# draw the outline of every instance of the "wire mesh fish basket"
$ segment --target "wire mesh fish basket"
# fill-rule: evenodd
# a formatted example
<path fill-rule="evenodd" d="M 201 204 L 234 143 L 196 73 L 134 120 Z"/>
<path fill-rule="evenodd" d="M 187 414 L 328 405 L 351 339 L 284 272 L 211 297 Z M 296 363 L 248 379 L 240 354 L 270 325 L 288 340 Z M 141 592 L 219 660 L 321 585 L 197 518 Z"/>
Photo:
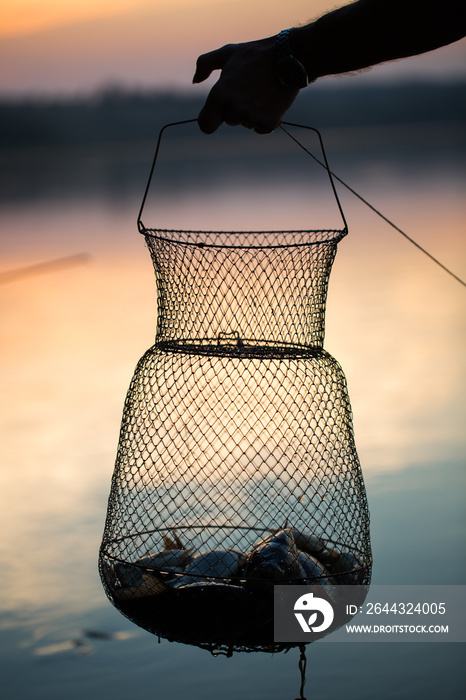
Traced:
<path fill-rule="evenodd" d="M 312 585 L 331 597 L 336 585 L 368 585 L 371 569 L 368 504 L 353 434 L 352 415 L 345 377 L 339 364 L 323 347 L 328 279 L 339 242 L 348 231 L 322 146 L 323 158 L 344 226 L 338 229 L 278 231 L 194 231 L 147 228 L 142 222 L 142 213 L 165 127 L 161 132 L 138 223 L 151 255 L 157 282 L 157 326 L 155 343 L 138 362 L 126 399 L 99 563 L 103 584 L 112 603 L 132 621 L 160 637 L 230 654 L 234 651 L 279 651 L 294 645 L 273 642 L 273 587 L 277 584 Z"/>

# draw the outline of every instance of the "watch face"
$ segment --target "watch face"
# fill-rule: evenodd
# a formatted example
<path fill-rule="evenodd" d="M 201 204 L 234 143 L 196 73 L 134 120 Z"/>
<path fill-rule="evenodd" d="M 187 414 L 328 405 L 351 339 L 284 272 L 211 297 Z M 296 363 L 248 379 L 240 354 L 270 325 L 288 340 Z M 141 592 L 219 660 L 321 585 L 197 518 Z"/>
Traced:
<path fill-rule="evenodd" d="M 278 61 L 277 59 L 276 68 L 277 76 L 280 82 L 285 88 L 293 90 L 300 90 L 308 85 L 308 80 L 307 73 L 303 65 L 292 56 L 288 56 L 286 57 L 281 57 Z"/>

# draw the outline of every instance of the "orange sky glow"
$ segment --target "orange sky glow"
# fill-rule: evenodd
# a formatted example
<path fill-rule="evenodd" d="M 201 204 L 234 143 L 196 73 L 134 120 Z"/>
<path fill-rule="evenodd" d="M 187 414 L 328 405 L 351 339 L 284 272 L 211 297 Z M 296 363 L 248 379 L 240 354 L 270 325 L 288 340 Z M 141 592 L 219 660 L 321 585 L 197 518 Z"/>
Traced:
<path fill-rule="evenodd" d="M 168 11 L 176 11 L 209 5 L 221 4 L 220 0 L 155 0 L 150 3 L 144 0 L 82 0 L 78 3 L 74 0 L 3 0 L 1 7 L 2 21 L 0 27 L 0 37 L 13 36 L 18 36 L 55 27 L 66 24 L 108 17 L 113 17 L 126 12 L 136 13 L 139 7 L 150 6 L 156 9 L 162 14 Z M 292 3 L 308 12 L 322 11 L 327 8 L 344 4 L 343 1 L 334 3 L 323 0 L 309 0 L 305 2 L 300 1 Z M 251 15 L 258 14 L 263 16 L 263 2 L 252 4 Z M 270 10 L 274 15 L 273 1 Z"/>
<path fill-rule="evenodd" d="M 151 88 L 192 90 L 191 81 L 197 56 L 227 43 L 246 41 L 272 35 L 284 28 L 305 23 L 336 7 L 346 4 L 346 0 L 255 0 L 130 0 L 6 0 L 1 0 L 0 43 L 0 95 L 88 93 L 109 85 L 133 88 Z M 420 59 L 416 57 L 394 69 L 397 77 L 413 70 L 427 76 L 442 77 L 449 72 L 465 75 L 465 40 Z M 383 75 L 394 68 L 375 69 L 374 76 Z"/>
<path fill-rule="evenodd" d="M 74 0 L 4 0 L 1 4 L 2 21 L 0 27 L 0 37 L 9 37 L 18 36 L 59 26 L 92 19 L 114 16 L 126 11 L 136 11 L 139 5 L 148 4 L 142 0 L 138 1 L 130 0 L 82 0 L 78 3 Z M 169 7 L 173 5 L 190 2 L 190 0 L 157 0 L 157 6 L 161 9 Z"/>

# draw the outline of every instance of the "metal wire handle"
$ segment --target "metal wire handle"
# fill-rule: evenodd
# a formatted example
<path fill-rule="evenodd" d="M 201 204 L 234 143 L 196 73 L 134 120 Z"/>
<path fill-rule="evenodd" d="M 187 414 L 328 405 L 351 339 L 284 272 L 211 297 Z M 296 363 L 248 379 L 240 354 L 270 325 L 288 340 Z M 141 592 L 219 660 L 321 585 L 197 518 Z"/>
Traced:
<path fill-rule="evenodd" d="M 145 227 L 142 221 L 142 215 L 145 205 L 152 180 L 161 145 L 163 135 L 166 129 L 192 123 L 196 123 L 198 119 L 191 119 L 169 123 L 163 126 L 160 131 L 152 164 L 148 180 L 143 197 L 137 220 L 138 229 L 140 233 L 145 233 Z M 334 182 L 333 175 L 329 167 L 321 133 L 315 128 L 307 125 L 303 125 L 289 122 L 282 122 L 283 126 L 298 128 L 313 131 L 318 137 L 323 159 L 323 165 L 327 172 L 334 197 L 344 226 L 343 230 L 346 235 L 348 229 L 347 224 Z M 291 136 L 285 129 L 281 130 L 294 142 L 304 150 L 307 150 L 296 138 Z"/>

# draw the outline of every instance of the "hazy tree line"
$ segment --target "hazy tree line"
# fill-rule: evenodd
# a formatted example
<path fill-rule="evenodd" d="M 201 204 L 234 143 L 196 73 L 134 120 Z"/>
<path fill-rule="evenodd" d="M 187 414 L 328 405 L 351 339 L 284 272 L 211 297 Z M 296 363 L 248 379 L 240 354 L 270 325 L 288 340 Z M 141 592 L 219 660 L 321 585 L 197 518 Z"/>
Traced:
<path fill-rule="evenodd" d="M 6 99 L 0 100 L 0 145 L 3 149 L 41 145 L 59 145 L 131 142 L 153 139 L 162 125 L 169 122 L 196 117 L 204 100 L 198 96 L 152 92 L 139 93 L 109 88 L 94 96 L 54 99 L 40 98 Z M 446 83 L 391 85 L 352 88 L 336 83 L 332 86 L 314 86 L 303 92 L 289 113 L 289 119 L 312 125 L 318 128 L 346 126 L 447 122 L 466 123 L 466 83 Z"/>

